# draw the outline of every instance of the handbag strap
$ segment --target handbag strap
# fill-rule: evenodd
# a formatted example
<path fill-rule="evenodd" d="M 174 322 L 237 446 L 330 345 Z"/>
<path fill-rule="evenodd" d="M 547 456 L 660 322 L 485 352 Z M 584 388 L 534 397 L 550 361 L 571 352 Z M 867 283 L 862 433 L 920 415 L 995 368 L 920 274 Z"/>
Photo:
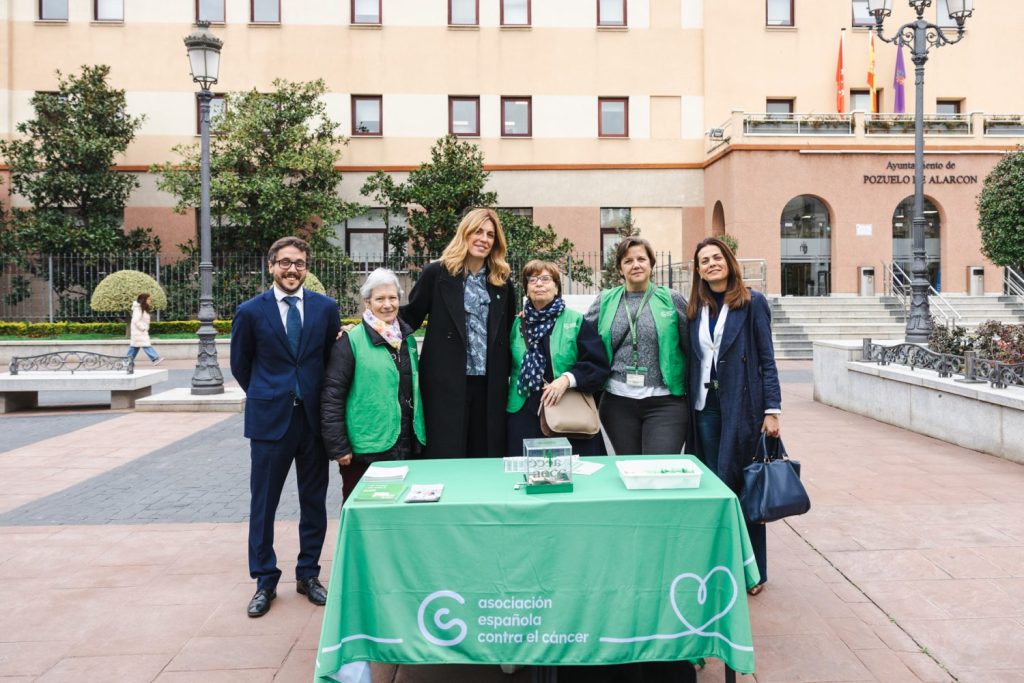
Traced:
<path fill-rule="evenodd" d="M 788 460 L 788 454 L 782 441 L 781 437 L 768 437 L 767 432 L 761 432 L 757 447 L 753 459 L 756 462 L 770 462 L 776 460 Z M 771 446 L 769 449 L 769 441 Z"/>

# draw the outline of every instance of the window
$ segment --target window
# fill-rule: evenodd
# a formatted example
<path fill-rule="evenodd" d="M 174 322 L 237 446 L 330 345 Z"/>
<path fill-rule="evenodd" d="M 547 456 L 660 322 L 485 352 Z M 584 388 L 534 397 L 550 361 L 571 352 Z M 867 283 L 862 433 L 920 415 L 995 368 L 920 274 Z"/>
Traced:
<path fill-rule="evenodd" d="M 766 25 L 771 26 L 794 26 L 794 21 L 793 0 L 766 0 Z"/>
<path fill-rule="evenodd" d="M 453 97 L 449 97 L 449 132 L 458 136 L 480 136 L 480 119 L 479 114 L 480 102 L 479 97 Z"/>
<path fill-rule="evenodd" d="M 358 95 L 352 95 L 352 136 L 382 136 L 382 96 Z"/>
<path fill-rule="evenodd" d="M 623 27 L 627 25 L 626 0 L 598 0 L 597 13 L 598 11 L 598 18 L 597 22 L 599 26 L 614 26 Z"/>
<path fill-rule="evenodd" d="M 256 23 L 280 23 L 280 0 L 251 0 L 251 22 Z"/>
<path fill-rule="evenodd" d="M 215 134 L 219 118 L 226 112 L 226 102 L 224 94 L 214 94 L 210 103 L 210 126 L 211 134 Z M 195 134 L 200 135 L 202 122 L 201 118 L 200 103 L 197 95 L 196 104 L 196 119 L 197 125 Z"/>
<path fill-rule="evenodd" d="M 868 4 L 867 0 L 852 0 L 852 26 L 857 27 L 872 27 L 876 24 L 874 17 L 868 13 Z"/>
<path fill-rule="evenodd" d="M 68 0 L 40 0 L 39 9 L 39 19 L 45 21 L 68 21 Z"/>
<path fill-rule="evenodd" d="M 622 238 L 620 230 L 631 217 L 631 208 L 600 208 L 600 217 L 601 257 L 602 267 L 606 261 L 614 261 L 615 250 Z"/>
<path fill-rule="evenodd" d="M 870 90 L 862 89 L 851 89 L 850 94 L 850 111 L 861 111 L 871 113 L 872 111 Z"/>
<path fill-rule="evenodd" d="M 197 21 L 207 21 L 211 23 L 225 23 L 225 0 L 196 0 Z"/>
<path fill-rule="evenodd" d="M 946 28 L 957 28 L 957 21 L 949 16 L 949 10 L 947 0 L 936 0 L 936 23 L 939 27 Z"/>
<path fill-rule="evenodd" d="M 628 98 L 609 98 L 599 98 L 599 137 L 628 137 Z"/>
<path fill-rule="evenodd" d="M 529 219 L 532 221 L 533 217 L 533 207 L 499 207 L 499 210 L 508 214 Z"/>
<path fill-rule="evenodd" d="M 382 24 L 382 0 L 352 0 L 352 6 L 351 23 L 356 24 Z"/>
<path fill-rule="evenodd" d="M 94 9 L 94 20 L 100 22 L 104 21 L 117 22 L 123 22 L 124 18 L 124 4 L 123 0 L 95 0 Z"/>
<path fill-rule="evenodd" d="M 384 208 L 372 208 L 365 214 L 345 221 L 345 249 L 349 257 L 359 265 L 374 266 L 384 263 L 386 230 L 385 213 Z M 391 225 L 395 225 L 401 222 L 393 214 L 390 218 Z"/>
<path fill-rule="evenodd" d="M 936 113 L 941 116 L 955 116 L 962 113 L 963 100 L 957 99 L 939 99 L 936 103 Z"/>
<path fill-rule="evenodd" d="M 501 104 L 502 117 L 501 128 L 503 137 L 528 137 L 532 135 L 532 97 L 501 97 Z"/>
<path fill-rule="evenodd" d="M 531 0 L 500 0 L 500 22 L 502 26 L 529 26 L 531 22 Z"/>
<path fill-rule="evenodd" d="M 448 0 L 448 21 L 449 25 L 478 25 L 478 0 Z"/>
<path fill-rule="evenodd" d="M 789 98 L 766 99 L 766 110 L 767 118 L 790 119 L 794 111 L 794 99 Z"/>

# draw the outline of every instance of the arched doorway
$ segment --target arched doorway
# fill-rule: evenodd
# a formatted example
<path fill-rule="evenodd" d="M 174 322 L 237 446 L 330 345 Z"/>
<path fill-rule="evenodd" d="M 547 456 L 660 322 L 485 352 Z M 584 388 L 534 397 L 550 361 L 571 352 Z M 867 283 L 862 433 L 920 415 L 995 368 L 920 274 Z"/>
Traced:
<path fill-rule="evenodd" d="M 712 236 L 719 237 L 725 233 L 725 224 L 724 209 L 721 201 L 716 201 L 713 209 L 712 218 Z"/>
<path fill-rule="evenodd" d="M 781 245 L 781 293 L 785 296 L 827 296 L 831 289 L 831 223 L 828 207 L 819 199 L 811 195 L 800 195 L 790 200 L 783 210 L 780 223 Z"/>
<path fill-rule="evenodd" d="M 912 276 L 912 259 L 913 253 L 912 224 L 914 197 L 911 195 L 902 200 L 895 209 L 892 220 L 893 248 L 893 261 L 905 271 L 908 276 Z M 930 283 L 937 291 L 941 291 L 941 252 L 940 241 L 941 221 L 939 212 L 936 206 L 927 196 L 923 198 L 923 212 L 925 220 L 925 246 L 927 277 Z"/>

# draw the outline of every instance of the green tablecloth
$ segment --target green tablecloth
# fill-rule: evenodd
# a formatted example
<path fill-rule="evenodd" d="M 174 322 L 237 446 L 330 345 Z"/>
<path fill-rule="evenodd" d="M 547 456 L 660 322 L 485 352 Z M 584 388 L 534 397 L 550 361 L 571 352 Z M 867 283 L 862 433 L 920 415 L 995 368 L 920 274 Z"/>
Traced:
<path fill-rule="evenodd" d="M 737 498 L 705 468 L 699 489 L 627 490 L 619 478 L 614 457 L 585 459 L 606 464 L 596 475 L 576 477 L 574 492 L 533 495 L 513 488 L 523 475 L 504 474 L 501 459 L 410 461 L 405 485 L 445 483 L 442 502 L 417 504 L 364 502 L 353 500 L 343 506 L 316 666 L 317 680 L 325 680 L 349 662 L 428 663 L 602 664 L 717 657 L 742 674 L 755 671 L 746 590 L 760 581 Z"/>

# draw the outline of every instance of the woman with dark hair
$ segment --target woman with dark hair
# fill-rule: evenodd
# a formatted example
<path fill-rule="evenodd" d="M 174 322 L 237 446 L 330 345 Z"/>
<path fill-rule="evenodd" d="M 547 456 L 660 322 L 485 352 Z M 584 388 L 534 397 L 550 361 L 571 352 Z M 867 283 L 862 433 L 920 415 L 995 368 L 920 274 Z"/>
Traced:
<path fill-rule="evenodd" d="M 140 348 L 145 352 L 155 366 L 163 362 L 163 358 L 153 349 L 149 335 L 150 319 L 150 308 L 151 296 L 147 293 L 140 293 L 132 304 L 132 315 L 130 325 L 130 344 L 127 354 L 130 359 L 135 359 Z"/>
<path fill-rule="evenodd" d="M 566 307 L 561 294 L 561 276 L 557 264 L 540 260 L 531 260 L 523 267 L 522 284 L 528 298 L 522 316 L 513 322 L 510 338 L 512 369 L 508 392 L 508 456 L 521 456 L 523 439 L 545 437 L 540 426 L 539 411 L 541 406 L 557 405 L 567 390 L 574 388 L 587 393 L 599 392 L 607 379 L 610 369 L 604 349 L 595 327 L 579 313 Z M 600 433 L 588 438 L 570 439 L 574 454 L 586 456 L 603 454 L 604 450 Z"/>
<path fill-rule="evenodd" d="M 653 249 L 647 240 L 637 237 L 626 237 L 618 245 L 615 256 L 617 268 L 624 278 L 625 284 L 602 292 L 588 311 L 586 319 L 596 325 L 611 366 L 611 374 L 605 385 L 599 410 L 602 426 L 617 455 L 679 454 L 682 450 L 688 428 L 689 412 L 686 395 L 686 345 L 681 342 L 686 332 L 684 323 L 685 299 L 675 291 L 653 284 L 651 279 L 655 260 Z"/>
<path fill-rule="evenodd" d="M 506 453 L 506 403 L 510 361 L 509 334 L 515 313 L 515 297 L 506 256 L 507 246 L 498 215 L 492 209 L 478 208 L 466 213 L 440 260 L 427 264 L 410 294 L 409 303 L 401 308 L 400 317 L 414 329 L 418 329 L 425 319 L 429 321 L 422 348 L 420 374 L 427 437 L 426 458 L 497 457 Z"/>
<path fill-rule="evenodd" d="M 743 468 L 752 460 L 761 431 L 774 438 L 780 433 L 781 395 L 772 339 L 770 307 L 764 295 L 744 285 L 740 266 L 730 248 L 718 238 L 705 238 L 694 250 L 694 276 L 687 312 L 692 359 L 688 378 L 695 416 L 698 454 L 711 471 L 739 495 L 743 484 Z M 748 591 L 753 595 L 760 593 L 767 579 L 766 526 L 747 522 L 747 526 L 762 582 Z"/>

